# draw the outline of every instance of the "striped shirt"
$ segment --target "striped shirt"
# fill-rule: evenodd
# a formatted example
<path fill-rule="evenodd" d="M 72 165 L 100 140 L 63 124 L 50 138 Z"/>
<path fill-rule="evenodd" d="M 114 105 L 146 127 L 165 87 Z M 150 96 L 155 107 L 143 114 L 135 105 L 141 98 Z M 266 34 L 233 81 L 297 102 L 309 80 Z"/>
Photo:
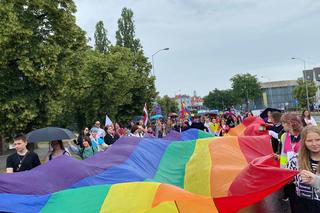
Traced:
<path fill-rule="evenodd" d="M 296 176 L 296 192 L 299 197 L 307 198 L 308 199 L 315 200 L 320 202 L 320 193 L 319 189 L 313 187 L 307 184 L 302 183 L 301 178 L 298 176 Z M 313 174 L 314 173 L 316 173 L 318 166 L 319 161 L 315 161 L 310 159 L 311 166 Z"/>

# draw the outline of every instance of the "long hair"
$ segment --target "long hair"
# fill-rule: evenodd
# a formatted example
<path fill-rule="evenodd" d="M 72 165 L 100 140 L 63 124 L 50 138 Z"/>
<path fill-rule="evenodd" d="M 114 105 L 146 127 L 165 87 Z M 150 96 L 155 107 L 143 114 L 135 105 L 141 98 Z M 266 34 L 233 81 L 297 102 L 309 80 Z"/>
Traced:
<path fill-rule="evenodd" d="M 57 141 L 59 145 L 62 150 L 65 150 L 63 143 L 63 141 L 61 140 L 55 140 Z M 53 151 L 56 151 L 54 149 L 53 147 Z M 51 144 L 53 142 L 52 140 Z"/>
<path fill-rule="evenodd" d="M 300 144 L 300 148 L 298 156 L 298 160 L 299 170 L 303 170 L 312 171 L 310 160 L 311 159 L 310 152 L 306 146 L 306 142 L 307 136 L 309 133 L 315 133 L 319 135 L 320 137 L 320 130 L 318 127 L 314 126 L 308 126 L 303 129 L 301 134 L 302 138 Z M 317 170 L 317 174 L 320 174 L 320 161 L 319 161 Z"/>
<path fill-rule="evenodd" d="M 284 122 L 290 125 L 293 132 L 294 133 L 300 133 L 302 130 L 303 126 L 300 116 L 299 116 L 295 113 L 286 113 L 281 116 L 281 122 Z"/>
<path fill-rule="evenodd" d="M 303 118 L 305 118 L 305 117 L 310 120 L 311 119 L 311 115 L 309 111 L 307 110 L 303 110 L 302 115 Z M 307 113 L 308 111 L 308 116 L 307 117 L 304 115 L 306 111 Z"/>

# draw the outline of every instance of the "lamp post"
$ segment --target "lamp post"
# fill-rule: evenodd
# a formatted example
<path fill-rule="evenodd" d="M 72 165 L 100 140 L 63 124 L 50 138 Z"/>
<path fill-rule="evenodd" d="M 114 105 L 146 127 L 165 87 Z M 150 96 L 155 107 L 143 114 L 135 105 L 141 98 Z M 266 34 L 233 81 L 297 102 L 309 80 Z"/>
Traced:
<path fill-rule="evenodd" d="M 152 55 L 152 64 L 153 76 L 155 76 L 154 67 L 154 55 L 155 55 L 161 51 L 167 50 L 166 51 L 170 49 L 168 48 L 163 48 L 165 49 L 161 49 L 157 51 L 153 54 Z"/>
<path fill-rule="evenodd" d="M 247 84 L 244 85 L 244 90 L 246 94 L 246 106 L 248 112 L 249 110 L 249 102 L 248 95 Z"/>
<path fill-rule="evenodd" d="M 309 112 L 310 110 L 309 97 L 307 84 L 307 80 L 305 78 L 304 73 L 302 73 L 303 75 L 303 80 L 305 84 L 306 89 L 307 103 L 307 108 Z M 294 60 L 298 60 L 303 62 L 303 67 L 305 71 L 306 69 L 306 61 L 304 59 L 296 57 L 293 57 L 290 59 Z"/>
<path fill-rule="evenodd" d="M 269 87 L 270 95 L 271 106 L 270 106 L 272 109 L 273 105 L 273 101 L 272 88 Z M 263 78 L 268 78 L 266 79 L 270 82 L 271 81 L 269 77 L 263 76 L 260 77 Z"/>

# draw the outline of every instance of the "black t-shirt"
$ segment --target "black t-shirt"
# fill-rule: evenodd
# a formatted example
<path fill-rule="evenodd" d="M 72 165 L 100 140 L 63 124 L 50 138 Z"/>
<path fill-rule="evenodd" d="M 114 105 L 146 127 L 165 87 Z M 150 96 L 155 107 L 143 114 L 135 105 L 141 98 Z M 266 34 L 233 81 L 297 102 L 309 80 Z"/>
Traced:
<path fill-rule="evenodd" d="M 115 141 L 119 139 L 119 136 L 115 135 L 117 136 L 113 136 L 107 133 L 105 137 L 104 138 L 104 142 L 108 145 L 112 145 Z"/>
<path fill-rule="evenodd" d="M 204 131 L 206 129 L 207 129 L 204 125 L 204 124 L 200 122 L 198 123 L 193 122 L 190 127 L 190 128 L 194 128 Z"/>
<path fill-rule="evenodd" d="M 13 172 L 19 172 L 27 170 L 30 170 L 35 167 L 41 164 L 41 163 L 37 154 L 33 152 L 28 151 L 28 152 L 25 156 L 21 156 L 16 153 L 13 154 L 9 156 L 8 155 L 6 168 L 13 168 Z M 20 169 L 18 169 L 20 162 L 21 164 Z"/>
<path fill-rule="evenodd" d="M 226 121 L 226 124 L 231 128 L 235 127 L 235 124 L 233 118 L 229 116 Z"/>

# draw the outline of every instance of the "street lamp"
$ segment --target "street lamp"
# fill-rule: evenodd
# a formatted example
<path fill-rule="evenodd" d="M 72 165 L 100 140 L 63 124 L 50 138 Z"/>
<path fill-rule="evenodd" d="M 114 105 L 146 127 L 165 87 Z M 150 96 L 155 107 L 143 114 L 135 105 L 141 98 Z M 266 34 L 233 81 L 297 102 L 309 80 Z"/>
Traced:
<path fill-rule="evenodd" d="M 273 101 L 272 88 L 269 87 L 270 94 L 271 104 L 271 109 L 273 106 Z M 263 76 L 260 77 L 263 78 L 268 78 L 266 79 L 270 82 L 271 81 L 269 77 Z M 269 102 L 269 101 L 268 100 L 268 102 Z"/>
<path fill-rule="evenodd" d="M 153 76 L 155 76 L 154 67 L 154 55 L 155 55 L 161 51 L 167 50 L 166 51 L 170 49 L 168 48 L 163 48 L 165 49 L 161 49 L 157 51 L 153 54 L 152 55 L 152 62 Z"/>
<path fill-rule="evenodd" d="M 310 110 L 309 97 L 307 84 L 307 80 L 305 78 L 304 73 L 302 73 L 303 75 L 303 80 L 305 84 L 306 89 L 307 103 L 307 108 L 309 112 Z M 304 70 L 306 70 L 306 61 L 304 59 L 296 57 L 293 57 L 290 59 L 294 60 L 298 60 L 303 62 Z"/>

